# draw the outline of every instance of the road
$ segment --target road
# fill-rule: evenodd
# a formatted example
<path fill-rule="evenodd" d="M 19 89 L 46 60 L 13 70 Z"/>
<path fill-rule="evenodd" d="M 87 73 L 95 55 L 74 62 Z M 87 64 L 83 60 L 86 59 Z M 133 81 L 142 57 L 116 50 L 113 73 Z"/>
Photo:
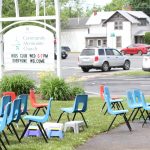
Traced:
<path fill-rule="evenodd" d="M 73 80 L 80 79 L 80 85 L 84 87 L 85 91 L 90 94 L 97 95 L 99 95 L 99 87 L 101 84 L 105 84 L 109 86 L 111 91 L 112 95 L 126 95 L 126 91 L 131 88 L 139 88 L 143 91 L 145 95 L 150 95 L 150 77 L 132 77 L 113 75 L 116 73 L 123 72 L 127 72 L 120 68 L 118 70 L 117 68 L 113 69 L 109 72 L 106 73 L 99 70 L 90 70 L 90 72 L 88 73 L 83 73 L 81 69 L 78 66 L 78 53 L 70 53 L 68 58 L 61 61 L 61 69 L 62 77 L 65 79 L 71 78 Z M 141 70 L 142 66 L 142 60 L 143 56 L 129 56 L 129 57 L 131 61 L 131 70 Z M 31 77 L 32 78 L 37 81 L 37 85 L 39 82 L 39 74 L 38 72 L 28 71 L 8 71 L 10 72 L 5 72 L 5 74 L 24 73 Z"/>

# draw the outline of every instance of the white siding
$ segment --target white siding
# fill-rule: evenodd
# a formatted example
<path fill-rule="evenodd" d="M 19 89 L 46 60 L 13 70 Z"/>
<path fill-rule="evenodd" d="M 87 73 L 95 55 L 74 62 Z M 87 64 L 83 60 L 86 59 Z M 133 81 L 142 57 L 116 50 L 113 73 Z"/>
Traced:
<path fill-rule="evenodd" d="M 72 52 L 81 52 L 82 49 L 85 48 L 86 43 L 85 42 L 85 37 L 88 33 L 88 29 L 86 28 L 84 29 L 71 29 L 63 30 L 61 33 L 61 45 L 64 46 L 69 46 Z"/>
<path fill-rule="evenodd" d="M 117 36 L 121 36 L 122 40 L 122 47 L 120 49 L 127 46 L 131 44 L 131 23 L 129 22 L 123 22 L 123 29 L 121 30 L 114 30 L 114 22 L 107 22 L 107 46 L 110 47 L 116 48 L 116 38 Z M 113 34 L 116 35 L 112 37 L 111 35 Z"/>
<path fill-rule="evenodd" d="M 97 27 L 95 24 L 94 26 L 90 26 L 89 28 L 90 30 L 90 34 L 95 34 L 99 35 L 97 34 L 101 35 L 105 35 L 106 37 L 106 27 L 102 27 L 101 25 L 97 25 Z"/>

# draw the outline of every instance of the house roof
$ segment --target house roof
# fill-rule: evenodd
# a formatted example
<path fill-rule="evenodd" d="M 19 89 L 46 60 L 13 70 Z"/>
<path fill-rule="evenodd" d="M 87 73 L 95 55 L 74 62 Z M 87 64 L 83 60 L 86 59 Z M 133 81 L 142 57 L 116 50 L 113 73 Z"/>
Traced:
<path fill-rule="evenodd" d="M 67 29 L 65 28 L 70 29 L 83 28 L 87 27 L 86 24 L 86 23 L 89 18 L 88 17 L 85 17 L 81 18 L 69 18 L 67 22 L 67 23 L 64 28 Z"/>
<path fill-rule="evenodd" d="M 108 22 L 111 17 L 118 12 L 119 13 L 123 16 L 129 21 L 132 23 L 141 23 L 137 20 L 141 18 L 146 18 L 149 23 L 150 23 L 150 17 L 143 12 L 141 11 L 127 11 L 119 10 L 117 11 L 113 14 L 105 21 L 104 22 L 104 23 Z"/>
<path fill-rule="evenodd" d="M 112 16 L 113 13 L 114 15 L 114 11 L 109 11 L 111 12 L 97 12 L 97 13 L 95 16 L 94 13 L 92 15 L 86 23 L 86 25 L 97 25 L 102 23 L 102 21 L 107 19 L 111 16 Z"/>
<path fill-rule="evenodd" d="M 141 36 L 145 35 L 146 32 L 150 32 L 150 31 L 146 30 L 142 30 L 138 31 L 136 34 L 135 32 L 135 36 Z"/>

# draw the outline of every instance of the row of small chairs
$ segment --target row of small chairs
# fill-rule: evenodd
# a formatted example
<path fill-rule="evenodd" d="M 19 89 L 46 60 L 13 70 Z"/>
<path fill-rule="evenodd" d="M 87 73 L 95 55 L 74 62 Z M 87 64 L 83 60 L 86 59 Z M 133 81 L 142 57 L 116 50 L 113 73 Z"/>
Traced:
<path fill-rule="evenodd" d="M 106 104 L 107 108 L 107 109 L 105 113 L 108 112 L 110 114 L 115 116 L 110 125 L 107 131 L 109 131 L 109 130 L 114 122 L 117 116 L 119 115 L 123 116 L 124 119 L 126 124 L 130 131 L 132 130 L 132 129 L 129 122 L 131 118 L 133 122 L 140 111 L 140 118 L 142 117 L 144 120 L 142 127 L 145 124 L 148 118 L 150 119 L 150 112 L 149 114 L 150 108 L 150 104 L 146 102 L 143 92 L 139 89 L 131 89 L 127 91 L 127 103 L 129 108 L 133 110 L 132 111 L 128 119 L 127 120 L 126 114 L 128 111 L 129 110 L 125 110 L 122 103 L 123 99 L 112 99 L 110 95 L 109 88 L 106 86 L 105 85 L 103 91 L 104 101 L 105 101 L 103 106 L 102 108 L 103 110 Z M 144 117 L 144 112 L 146 112 L 146 117 Z M 116 108 L 118 109 L 115 109 Z"/>

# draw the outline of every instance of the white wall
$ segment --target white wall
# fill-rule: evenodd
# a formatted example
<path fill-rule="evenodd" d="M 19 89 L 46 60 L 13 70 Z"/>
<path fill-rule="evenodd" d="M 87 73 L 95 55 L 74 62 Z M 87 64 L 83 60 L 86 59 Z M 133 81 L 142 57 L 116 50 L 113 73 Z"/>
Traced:
<path fill-rule="evenodd" d="M 123 29 L 121 30 L 114 30 L 114 22 L 107 22 L 107 46 L 109 47 L 116 48 L 116 36 L 121 36 L 122 38 L 122 46 L 123 47 L 119 48 L 120 49 L 124 47 L 126 47 L 131 44 L 131 23 L 129 22 L 123 22 Z M 113 32 L 115 36 L 113 37 L 111 37 L 111 35 Z"/>
<path fill-rule="evenodd" d="M 89 27 L 90 31 L 89 35 L 90 34 L 96 34 L 99 35 L 97 34 L 102 35 L 106 35 L 106 27 L 102 27 L 101 25 L 94 25 Z"/>
<path fill-rule="evenodd" d="M 69 29 L 61 31 L 61 45 L 64 46 L 69 46 L 72 52 L 81 52 L 82 49 L 85 48 L 86 43 L 85 42 L 85 37 L 88 33 L 88 29 L 86 28 L 84 29 Z"/>

